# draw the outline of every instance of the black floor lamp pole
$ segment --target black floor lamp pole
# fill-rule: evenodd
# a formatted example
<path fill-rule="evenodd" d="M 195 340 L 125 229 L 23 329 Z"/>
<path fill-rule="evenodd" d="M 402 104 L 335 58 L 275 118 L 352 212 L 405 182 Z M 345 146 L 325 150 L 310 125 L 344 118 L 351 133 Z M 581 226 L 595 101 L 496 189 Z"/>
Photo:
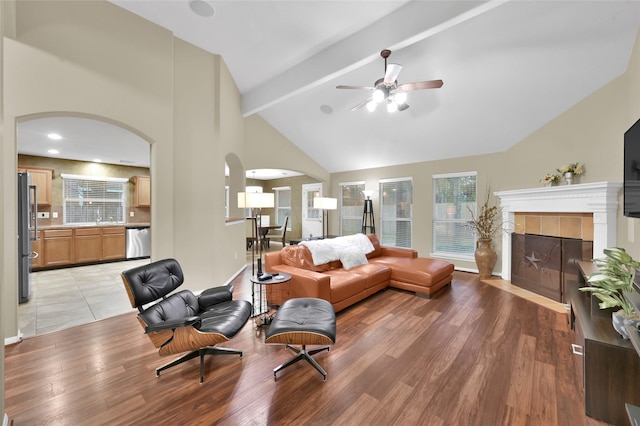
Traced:
<path fill-rule="evenodd" d="M 361 232 L 366 235 L 368 230 L 370 233 L 375 234 L 375 223 L 372 204 L 372 199 L 365 199 L 363 215 L 362 227 Z"/>

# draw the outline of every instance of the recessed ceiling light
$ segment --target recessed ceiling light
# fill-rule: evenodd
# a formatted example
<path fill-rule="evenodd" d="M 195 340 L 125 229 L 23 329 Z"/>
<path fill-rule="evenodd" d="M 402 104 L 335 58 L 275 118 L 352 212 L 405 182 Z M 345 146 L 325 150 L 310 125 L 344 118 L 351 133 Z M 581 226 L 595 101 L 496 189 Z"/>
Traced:
<path fill-rule="evenodd" d="M 47 151 L 49 154 L 59 154 L 59 151 L 55 149 L 51 149 Z"/>
<path fill-rule="evenodd" d="M 215 11 L 213 6 L 210 1 L 202 0 L 189 0 L 189 6 L 193 12 L 200 16 L 205 17 L 210 17 L 214 15 Z"/>
<path fill-rule="evenodd" d="M 55 140 L 61 140 L 62 138 L 62 136 L 58 134 L 54 133 L 50 133 L 46 136 L 50 139 Z"/>
<path fill-rule="evenodd" d="M 100 163 L 103 161 L 100 159 L 93 159 L 93 162 Z"/>

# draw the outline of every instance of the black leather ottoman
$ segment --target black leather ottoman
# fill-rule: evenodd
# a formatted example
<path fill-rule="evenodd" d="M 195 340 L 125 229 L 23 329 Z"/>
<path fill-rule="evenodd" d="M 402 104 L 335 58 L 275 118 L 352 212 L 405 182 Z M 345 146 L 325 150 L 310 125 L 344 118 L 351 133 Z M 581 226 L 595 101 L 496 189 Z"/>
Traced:
<path fill-rule="evenodd" d="M 324 350 L 330 351 L 329 346 L 324 346 L 311 350 L 306 349 L 307 345 L 330 345 L 335 343 L 336 337 L 336 320 L 334 308 L 328 301 L 316 298 L 296 298 L 285 301 L 277 312 L 265 335 L 265 342 L 269 344 L 284 344 L 297 353 L 295 357 L 284 363 L 274 369 L 274 380 L 277 380 L 277 372 L 303 359 L 315 367 L 323 376 L 325 382 L 327 378 L 327 372 L 310 356 Z M 292 345 L 301 345 L 301 349 L 297 347 Z"/>

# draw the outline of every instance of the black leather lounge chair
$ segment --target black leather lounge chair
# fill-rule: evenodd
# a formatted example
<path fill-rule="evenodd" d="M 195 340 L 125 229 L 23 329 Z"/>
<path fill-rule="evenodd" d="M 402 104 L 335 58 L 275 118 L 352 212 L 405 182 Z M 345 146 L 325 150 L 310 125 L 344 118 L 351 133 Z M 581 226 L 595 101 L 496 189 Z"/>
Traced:
<path fill-rule="evenodd" d="M 175 259 L 165 259 L 125 271 L 121 275 L 132 306 L 139 309 L 138 318 L 146 333 L 157 348 L 162 356 L 187 352 L 186 354 L 167 364 L 156 369 L 156 378 L 164 370 L 196 357 L 200 356 L 200 383 L 204 382 L 204 356 L 216 354 L 236 354 L 242 356 L 242 351 L 213 346 L 232 339 L 249 319 L 251 312 L 251 303 L 245 300 L 232 300 L 232 289 L 224 286 L 205 290 L 198 296 L 186 289 L 166 296 L 183 284 L 184 278 L 181 267 Z M 157 303 L 147 307 L 142 307 L 159 299 Z"/>

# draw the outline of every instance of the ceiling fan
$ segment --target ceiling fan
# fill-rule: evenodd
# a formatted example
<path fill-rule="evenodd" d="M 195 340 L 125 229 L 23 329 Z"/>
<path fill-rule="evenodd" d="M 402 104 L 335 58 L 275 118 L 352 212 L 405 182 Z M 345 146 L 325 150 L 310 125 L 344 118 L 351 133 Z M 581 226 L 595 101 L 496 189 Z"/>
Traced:
<path fill-rule="evenodd" d="M 360 89 L 372 91 L 372 95 L 365 99 L 353 107 L 350 111 L 356 111 L 366 105 L 369 111 L 374 111 L 377 105 L 386 101 L 388 112 L 403 111 L 410 107 L 406 102 L 407 92 L 416 90 L 440 88 L 443 84 L 443 80 L 435 80 L 398 84 L 397 79 L 403 65 L 393 63 L 387 64 L 387 58 L 391 55 L 391 50 L 386 49 L 381 51 L 380 55 L 385 60 L 385 76 L 377 80 L 373 86 L 363 86 L 341 85 L 336 86 L 337 89 Z"/>

